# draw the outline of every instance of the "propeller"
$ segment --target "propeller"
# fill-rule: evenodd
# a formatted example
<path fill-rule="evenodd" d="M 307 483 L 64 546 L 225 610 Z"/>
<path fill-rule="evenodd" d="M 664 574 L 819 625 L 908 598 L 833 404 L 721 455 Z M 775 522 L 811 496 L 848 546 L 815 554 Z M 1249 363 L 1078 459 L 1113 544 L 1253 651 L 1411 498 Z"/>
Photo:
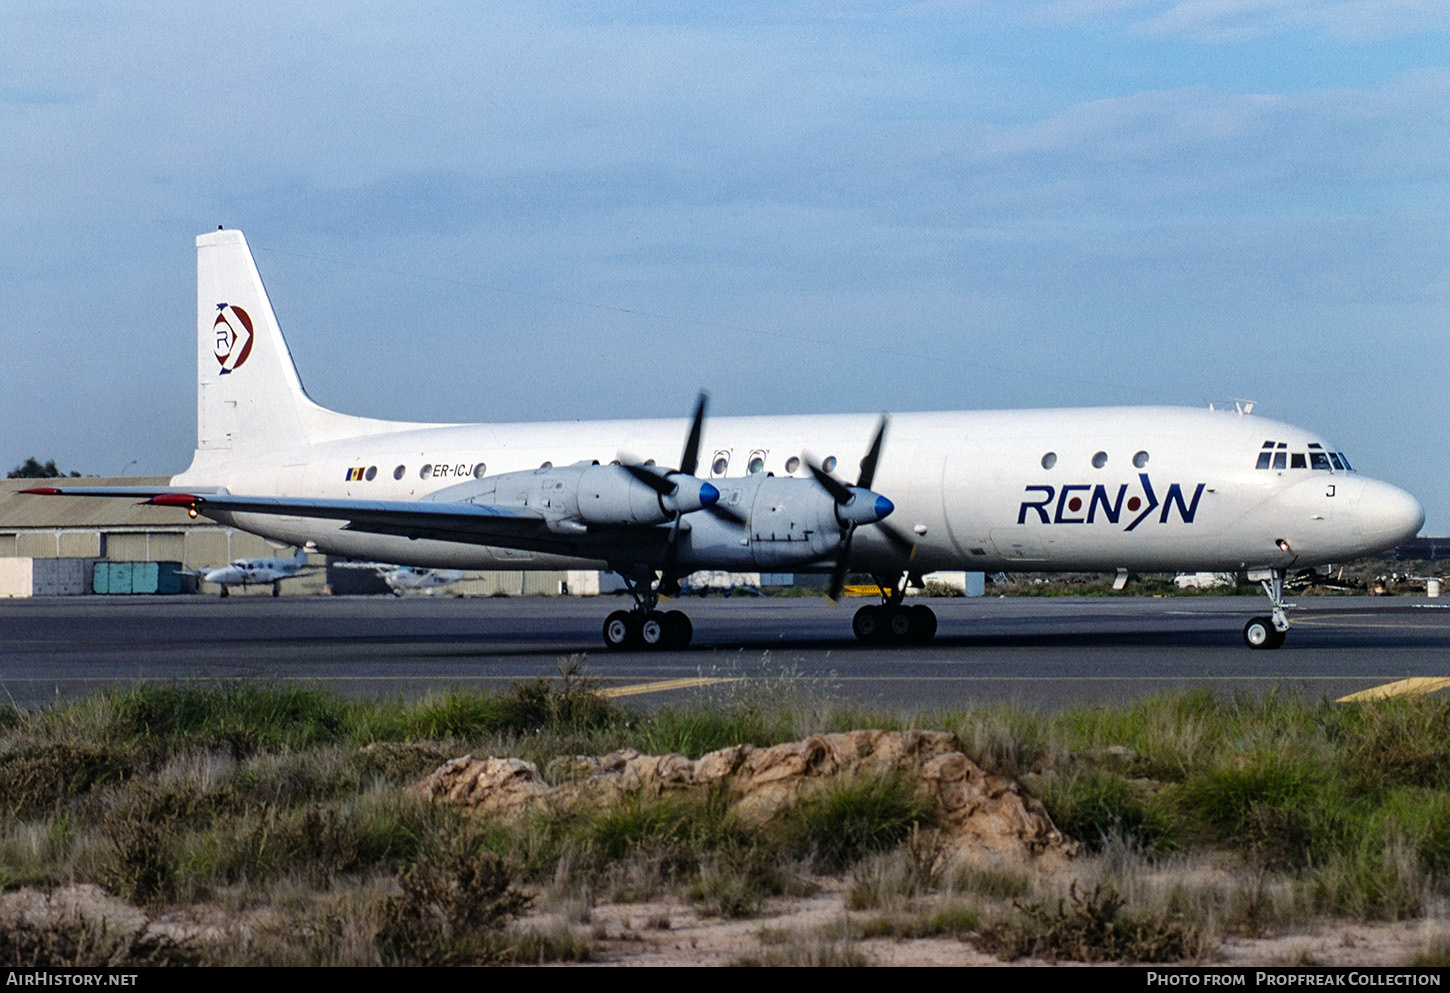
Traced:
<path fill-rule="evenodd" d="M 675 512 L 662 567 L 659 592 L 665 595 L 675 595 L 680 589 L 677 574 L 678 542 L 682 519 L 685 513 L 701 509 L 717 511 L 720 493 L 711 483 L 695 478 L 708 395 L 703 389 L 699 394 L 678 470 L 663 470 L 641 464 L 636 459 L 621 457 L 621 466 L 635 478 L 658 493 L 665 508 Z M 726 511 L 725 516 L 738 520 L 734 511 Z"/>
<path fill-rule="evenodd" d="M 834 499 L 837 519 L 843 527 L 841 546 L 832 572 L 828 595 L 833 601 L 838 599 L 843 588 L 855 529 L 863 525 L 876 524 L 890 542 L 909 557 L 916 550 L 914 541 L 883 520 L 895 509 L 890 500 L 870 490 L 877 469 L 889 415 L 883 413 L 867 453 L 860 462 L 860 472 L 855 486 L 848 486 L 828 473 L 812 455 L 805 454 L 804 459 L 815 480 Z"/>

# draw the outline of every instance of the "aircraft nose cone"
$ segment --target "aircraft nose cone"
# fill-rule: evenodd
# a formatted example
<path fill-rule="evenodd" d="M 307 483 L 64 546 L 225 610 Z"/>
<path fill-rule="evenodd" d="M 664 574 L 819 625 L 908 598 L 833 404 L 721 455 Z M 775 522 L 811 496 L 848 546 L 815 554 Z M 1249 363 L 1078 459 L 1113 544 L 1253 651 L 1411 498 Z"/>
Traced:
<path fill-rule="evenodd" d="M 1356 526 L 1365 539 L 1381 548 L 1390 548 L 1414 537 L 1423 525 L 1425 520 L 1423 508 L 1413 496 L 1391 485 L 1373 480 L 1366 480 L 1355 513 Z"/>
<path fill-rule="evenodd" d="M 719 501 L 720 493 L 718 489 L 708 482 L 702 482 L 699 491 L 699 498 L 702 507 L 707 507 L 713 505 Z"/>

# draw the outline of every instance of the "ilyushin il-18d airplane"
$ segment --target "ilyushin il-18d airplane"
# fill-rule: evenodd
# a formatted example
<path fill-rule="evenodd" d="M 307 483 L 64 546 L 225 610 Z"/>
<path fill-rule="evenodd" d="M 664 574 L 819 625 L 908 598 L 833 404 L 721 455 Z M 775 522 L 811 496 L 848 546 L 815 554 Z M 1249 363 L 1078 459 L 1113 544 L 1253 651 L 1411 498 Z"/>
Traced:
<path fill-rule="evenodd" d="M 882 588 L 882 602 L 855 611 L 853 631 L 863 641 L 927 642 L 937 631 L 931 608 L 902 603 L 908 586 L 934 570 L 1244 572 L 1266 591 L 1270 612 L 1247 620 L 1243 637 L 1250 648 L 1277 648 L 1290 628 L 1282 593 L 1285 573 L 1386 550 L 1415 535 L 1425 518 L 1414 497 L 1354 471 L 1344 452 L 1312 432 L 1240 411 L 1147 407 L 898 414 L 889 421 L 872 415 L 706 417 L 703 394 L 692 419 L 477 425 L 387 422 L 325 410 L 304 391 L 247 243 L 239 230 L 220 230 L 198 236 L 198 441 L 192 464 L 163 488 L 47 488 L 31 492 L 142 497 L 282 542 L 351 558 L 450 569 L 599 569 L 619 572 L 634 600 L 633 610 L 609 613 L 602 632 L 609 648 L 684 647 L 692 637 L 687 616 L 658 606 L 695 570 L 829 573 L 833 598 L 850 572 L 872 574 Z"/>

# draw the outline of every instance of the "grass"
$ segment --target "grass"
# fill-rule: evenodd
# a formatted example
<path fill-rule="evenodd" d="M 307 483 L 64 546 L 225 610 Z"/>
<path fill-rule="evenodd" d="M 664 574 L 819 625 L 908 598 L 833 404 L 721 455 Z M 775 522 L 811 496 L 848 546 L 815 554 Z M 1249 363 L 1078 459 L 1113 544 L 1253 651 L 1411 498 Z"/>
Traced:
<path fill-rule="evenodd" d="M 882 774 L 834 784 L 823 790 L 806 796 L 784 811 L 774 826 L 788 850 L 809 860 L 817 870 L 833 874 L 848 869 L 868 855 L 895 848 L 928 822 L 931 807 L 915 783 L 902 776 Z"/>
<path fill-rule="evenodd" d="M 853 926 L 853 935 L 859 939 L 888 938 L 903 940 L 943 937 L 964 938 L 978 931 L 981 926 L 981 918 L 978 912 L 968 907 L 955 906 L 939 909 L 870 917 Z"/>
<path fill-rule="evenodd" d="M 862 967 L 871 964 L 869 958 L 859 947 L 848 920 L 839 926 L 802 931 L 777 931 L 761 937 L 759 951 L 736 959 L 729 964 L 739 967 Z"/>
<path fill-rule="evenodd" d="M 918 717 L 909 726 L 946 728 L 986 770 L 1015 777 L 1088 852 L 1065 881 L 1050 883 L 1020 866 L 946 865 L 929 831 L 930 807 L 908 779 L 864 776 L 809 795 L 764 825 L 737 822 L 723 793 L 627 794 L 594 809 L 543 810 L 515 824 L 472 824 L 405 791 L 445 759 L 461 754 L 521 756 L 562 777 L 580 756 L 626 747 L 694 756 L 740 743 L 767 745 L 844 727 L 902 728 L 901 715 L 832 709 L 828 688 L 767 666 L 764 688 L 733 684 L 703 704 L 638 715 L 601 697 L 573 659 L 555 679 L 526 682 L 499 694 L 455 690 L 415 701 L 349 700 L 291 684 L 141 685 L 39 710 L 5 710 L 0 732 L 0 890 L 91 882 L 154 915 L 181 907 L 224 906 L 228 919 L 247 919 L 250 938 L 169 945 L 97 930 L 95 920 L 57 914 L 0 928 L 11 962 L 196 960 L 204 963 L 336 964 L 582 961 L 596 954 L 572 929 L 530 930 L 517 922 L 532 895 L 549 892 L 581 923 L 596 900 L 641 901 L 671 895 L 711 917 L 752 918 L 777 898 L 812 892 L 815 873 L 845 876 L 844 912 L 875 915 L 836 937 L 791 936 L 751 958 L 763 963 L 861 962 L 857 938 L 978 934 L 998 954 L 1072 958 L 1093 942 L 1121 960 L 1197 959 L 1222 936 L 1280 933 L 1328 914 L 1362 921 L 1415 919 L 1450 899 L 1450 702 L 1427 697 L 1340 706 L 1281 695 L 1253 698 L 1194 692 L 1161 695 L 1119 707 L 1080 707 L 1049 715 L 996 705 Z M 1233 867 L 1215 876 L 1194 868 L 1213 862 Z"/>

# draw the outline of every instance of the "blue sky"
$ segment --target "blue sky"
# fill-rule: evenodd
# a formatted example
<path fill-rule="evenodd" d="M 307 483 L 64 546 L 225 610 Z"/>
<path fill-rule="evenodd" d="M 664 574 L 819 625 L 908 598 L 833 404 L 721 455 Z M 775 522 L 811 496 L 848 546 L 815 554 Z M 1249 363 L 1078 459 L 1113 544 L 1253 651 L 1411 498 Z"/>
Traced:
<path fill-rule="evenodd" d="M 1444 409 L 1450 366 L 1450 5 L 1440 0 L 1081 0 L 702 5 L 669 3 L 297 4 L 17 3 L 0 6 L 0 355 L 0 461 L 7 469 L 32 454 L 93 474 L 179 472 L 194 443 L 194 235 L 222 224 L 247 232 L 309 391 L 323 404 L 380 417 L 468 421 L 685 415 L 699 387 L 711 389 L 714 413 L 909 410 L 1257 400 L 1259 413 L 1315 429 L 1345 448 L 1362 471 L 1410 489 L 1427 507 L 1429 533 L 1450 534 Z"/>

